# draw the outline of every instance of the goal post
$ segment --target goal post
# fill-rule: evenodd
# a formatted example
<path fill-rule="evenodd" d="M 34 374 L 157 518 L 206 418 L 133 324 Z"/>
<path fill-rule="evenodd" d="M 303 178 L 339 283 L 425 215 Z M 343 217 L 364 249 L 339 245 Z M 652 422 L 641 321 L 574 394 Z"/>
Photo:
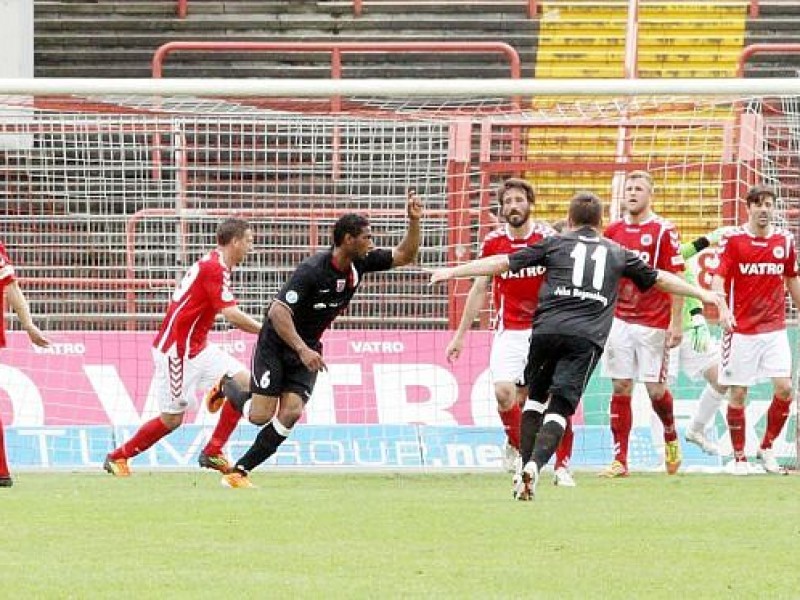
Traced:
<path fill-rule="evenodd" d="M 799 233 L 800 80 L 194 80 L 0 80 L 0 160 L 6 208 L 3 238 L 37 320 L 56 342 L 47 352 L 32 348 L 23 332 L 11 331 L 8 349 L 0 355 L 0 404 L 12 465 L 34 468 L 98 468 L 106 452 L 158 411 L 152 395 L 150 345 L 176 281 L 190 264 L 214 245 L 214 226 L 227 215 L 248 218 L 255 230 L 255 250 L 233 275 L 233 288 L 243 310 L 258 317 L 300 260 L 329 245 L 331 224 L 344 212 L 362 212 L 370 218 L 377 245 L 391 247 L 404 235 L 406 189 L 414 186 L 427 204 L 419 263 L 369 278 L 324 340 L 329 371 L 321 376 L 304 419 L 275 460 L 279 465 L 498 469 L 503 441 L 488 369 L 492 299 L 468 335 L 466 352 L 452 365 L 444 352 L 463 307 L 470 282 L 430 288 L 427 269 L 475 258 L 482 238 L 497 224 L 493 188 L 508 175 L 528 178 L 537 191 L 536 219 L 551 221 L 564 217 L 569 196 L 582 189 L 594 190 L 610 208 L 607 218 L 619 215 L 620 177 L 631 168 L 650 170 L 656 183 L 655 210 L 674 221 L 685 240 L 742 220 L 744 191 L 755 182 L 773 186 L 779 194 L 778 224 Z M 612 444 L 608 427 L 609 382 L 597 372 L 576 418 L 575 467 L 593 469 L 609 460 Z M 191 467 L 215 420 L 201 408 L 189 412 L 186 425 L 133 464 L 148 467 Z M 634 469 L 658 466 L 658 442 L 651 436 L 649 410 L 641 390 L 636 393 L 631 459 Z M 763 431 L 770 386 L 761 384 L 751 392 L 748 414 L 748 455 Z M 673 388 L 679 427 L 685 427 L 703 385 L 681 376 Z M 229 330 L 220 320 L 213 337 L 247 365 L 254 337 Z M 796 409 L 775 449 L 785 463 L 797 457 Z M 685 447 L 687 469 L 717 469 L 722 463 Z M 242 424 L 229 449 L 236 457 L 253 439 L 255 428 Z M 788 315 L 797 371 L 797 315 Z M 718 414 L 713 432 L 726 444 L 724 417 Z M 707 253 L 698 262 L 702 281 L 712 256 Z M 335 95 L 342 110 L 330 110 Z"/>

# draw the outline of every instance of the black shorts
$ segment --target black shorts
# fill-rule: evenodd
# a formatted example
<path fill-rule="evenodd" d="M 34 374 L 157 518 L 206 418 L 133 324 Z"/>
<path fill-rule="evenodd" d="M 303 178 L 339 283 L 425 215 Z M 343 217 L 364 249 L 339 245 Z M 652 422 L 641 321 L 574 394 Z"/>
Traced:
<path fill-rule="evenodd" d="M 534 333 L 531 338 L 528 360 L 525 371 L 525 376 L 529 390 L 529 398 L 545 403 L 550 395 L 559 396 L 568 401 L 574 411 L 577 407 L 592 374 L 604 350 L 592 342 L 582 337 L 557 334 L 542 334 L 538 335 Z"/>
<path fill-rule="evenodd" d="M 272 328 L 266 326 L 261 329 L 252 357 L 250 389 L 251 393 L 278 398 L 284 393 L 290 392 L 299 395 L 305 404 L 309 400 L 313 391 L 317 377 L 317 373 L 309 370 L 302 362 L 298 354 L 286 345 Z"/>

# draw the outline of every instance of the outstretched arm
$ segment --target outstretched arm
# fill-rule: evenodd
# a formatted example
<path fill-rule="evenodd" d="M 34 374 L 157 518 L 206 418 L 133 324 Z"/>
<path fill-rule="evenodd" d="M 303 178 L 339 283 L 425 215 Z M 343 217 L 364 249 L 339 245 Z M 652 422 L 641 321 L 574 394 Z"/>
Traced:
<path fill-rule="evenodd" d="M 724 329 L 729 330 L 736 324 L 725 300 L 723 295 L 714 291 L 709 291 L 695 285 L 690 284 L 681 277 L 665 271 L 659 270 L 655 286 L 663 291 L 682 296 L 695 297 L 706 303 L 716 305 L 718 309 L 720 324 Z"/>
<path fill-rule="evenodd" d="M 419 249 L 421 235 L 420 232 L 420 222 L 423 211 L 423 205 L 415 190 L 412 188 L 408 190 L 407 210 L 407 214 L 409 221 L 408 228 L 404 237 L 398 245 L 393 249 L 393 259 L 392 266 L 397 267 L 409 264 L 415 260 Z"/>
<path fill-rule="evenodd" d="M 486 275 L 495 275 L 509 270 L 509 262 L 508 255 L 500 254 L 487 257 L 475 260 L 453 267 L 443 268 L 434 270 L 431 275 L 430 283 L 436 283 L 456 278 L 472 277 Z"/>
<path fill-rule="evenodd" d="M 222 315 L 235 327 L 249 333 L 258 334 L 262 324 L 245 313 L 235 306 L 231 306 L 225 308 L 221 311 Z"/>
<path fill-rule="evenodd" d="M 25 296 L 17 282 L 15 280 L 6 286 L 5 291 L 9 305 L 17 315 L 23 328 L 27 333 L 32 343 L 41 347 L 46 347 L 50 345 L 50 342 L 33 322 L 30 311 L 29 305 Z"/>

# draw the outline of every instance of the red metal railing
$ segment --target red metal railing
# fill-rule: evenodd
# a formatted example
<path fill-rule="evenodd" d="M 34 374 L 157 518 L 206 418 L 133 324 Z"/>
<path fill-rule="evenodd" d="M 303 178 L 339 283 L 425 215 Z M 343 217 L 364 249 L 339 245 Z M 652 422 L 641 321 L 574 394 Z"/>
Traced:
<path fill-rule="evenodd" d="M 177 0 L 176 13 L 179 18 L 185 18 L 188 13 L 188 0 Z"/>
<path fill-rule="evenodd" d="M 534 18 L 537 13 L 537 0 L 520 0 L 520 4 L 524 3 L 527 7 L 528 18 Z M 363 11 L 363 0 L 353 0 L 353 14 L 356 16 L 360 16 Z M 480 4 L 480 0 L 476 1 L 472 0 L 469 4 Z M 467 2 L 463 2 L 460 4 L 467 4 Z M 491 4 L 489 1 L 485 4 Z M 459 4 L 457 1 L 455 4 Z"/>
<path fill-rule="evenodd" d="M 176 52 L 272 52 L 295 53 L 330 53 L 331 79 L 340 79 L 342 75 L 342 58 L 344 54 L 375 54 L 442 53 L 465 54 L 503 54 L 508 60 L 510 78 L 519 79 L 521 72 L 521 63 L 518 52 L 510 45 L 500 42 L 266 42 L 187 41 L 165 43 L 155 51 L 152 61 L 152 76 L 160 79 L 163 75 L 163 65 L 167 56 Z M 331 109 L 337 112 L 341 110 L 341 99 L 336 97 L 331 100 Z"/>
<path fill-rule="evenodd" d="M 344 54 L 431 53 L 476 54 L 502 54 L 508 59 L 510 78 L 519 79 L 521 74 L 521 61 L 518 53 L 511 45 L 500 42 L 224 42 L 187 41 L 165 43 L 155 51 L 152 61 L 152 77 L 161 78 L 163 74 L 163 65 L 168 55 L 177 52 L 274 52 L 297 53 L 329 53 L 331 62 L 331 78 L 340 80 L 342 73 L 342 58 Z M 160 167 L 160 136 L 156 135 L 154 142 L 154 176 L 159 177 L 157 172 Z M 341 97 L 335 96 L 330 99 L 330 108 L 334 113 L 343 110 Z M 335 152 L 334 160 L 338 162 L 338 152 Z M 334 147 L 338 149 L 338 144 L 334 140 Z M 514 143 L 519 148 L 519 140 Z"/>
<path fill-rule="evenodd" d="M 759 0 L 750 0 L 749 9 L 749 16 L 752 18 L 757 18 L 760 13 Z"/>
<path fill-rule="evenodd" d="M 760 54 L 779 54 L 790 53 L 795 54 L 800 53 L 800 43 L 776 43 L 774 44 L 766 43 L 760 44 L 753 44 L 745 47 L 740 54 L 737 65 L 737 77 L 743 77 L 745 66 L 748 60 L 755 55 Z"/>

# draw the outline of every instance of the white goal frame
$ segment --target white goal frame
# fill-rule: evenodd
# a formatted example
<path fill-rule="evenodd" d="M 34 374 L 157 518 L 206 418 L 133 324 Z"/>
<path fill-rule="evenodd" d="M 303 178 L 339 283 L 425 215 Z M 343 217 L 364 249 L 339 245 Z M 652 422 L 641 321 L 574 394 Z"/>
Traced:
<path fill-rule="evenodd" d="M 543 79 L 359 79 L 355 80 L 289 79 L 98 79 L 56 78 L 16 79 L 0 79 L 0 96 L 37 97 L 60 96 L 87 98 L 122 96 L 151 96 L 154 105 L 167 98 L 331 98 L 337 96 L 359 98 L 432 98 L 444 101 L 455 98 L 582 97 L 683 96 L 726 97 L 769 96 L 800 96 L 800 78 L 704 79 Z M 796 418 L 796 446 L 800 451 L 800 418 Z M 792 375 L 797 395 L 797 368 Z"/>

